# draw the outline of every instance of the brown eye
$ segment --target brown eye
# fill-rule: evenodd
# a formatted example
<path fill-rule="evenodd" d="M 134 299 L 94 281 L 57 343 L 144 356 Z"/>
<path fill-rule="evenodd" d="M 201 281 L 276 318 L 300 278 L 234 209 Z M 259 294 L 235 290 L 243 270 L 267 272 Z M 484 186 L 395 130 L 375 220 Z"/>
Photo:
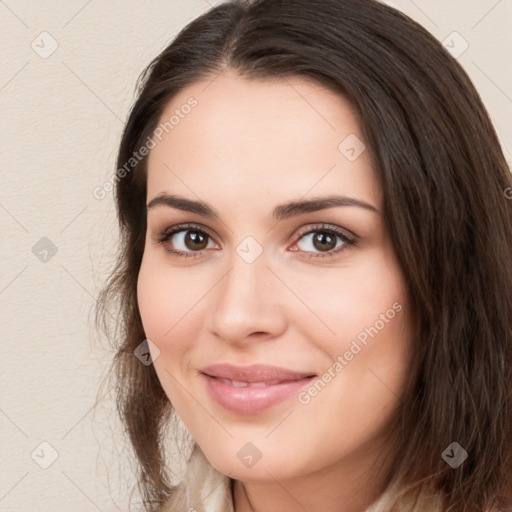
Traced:
<path fill-rule="evenodd" d="M 211 236 L 203 230 L 193 225 L 178 225 L 170 228 L 161 233 L 154 238 L 154 242 L 159 245 L 163 245 L 166 251 L 173 255 L 181 257 L 195 257 L 200 256 L 202 251 L 209 248 L 208 243 L 213 240 Z"/>
<path fill-rule="evenodd" d="M 187 248 L 191 250 L 202 250 L 206 248 L 208 240 L 208 235 L 201 233 L 203 232 L 190 230 L 185 232 L 184 242 Z"/>
<path fill-rule="evenodd" d="M 313 238 L 313 244 L 318 250 L 323 251 L 328 251 L 334 249 L 336 246 L 337 241 L 336 240 L 336 236 L 326 232 L 317 232 Z"/>
<path fill-rule="evenodd" d="M 307 254 L 309 258 L 314 257 L 329 257 L 339 255 L 337 254 L 356 244 L 355 238 L 351 237 L 340 229 L 333 226 L 319 225 L 308 230 L 305 234 L 301 235 L 295 245 L 299 251 Z M 293 249 L 295 252 L 297 249 Z"/>

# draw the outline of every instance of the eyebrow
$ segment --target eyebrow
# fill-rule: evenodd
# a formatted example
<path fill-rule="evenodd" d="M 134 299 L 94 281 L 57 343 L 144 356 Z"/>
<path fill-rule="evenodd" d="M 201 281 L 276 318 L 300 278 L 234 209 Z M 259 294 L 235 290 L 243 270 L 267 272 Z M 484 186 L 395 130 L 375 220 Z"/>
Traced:
<path fill-rule="evenodd" d="M 377 207 L 358 199 L 345 196 L 333 195 L 326 197 L 314 198 L 306 200 L 290 201 L 277 206 L 273 209 L 273 218 L 275 222 L 279 221 L 303 214 L 322 210 L 334 207 L 359 207 L 379 214 Z M 157 206 L 166 206 L 193 213 L 209 218 L 219 218 L 218 212 L 212 207 L 205 202 L 193 200 L 180 196 L 163 193 L 150 200 L 146 208 L 149 210 Z"/>

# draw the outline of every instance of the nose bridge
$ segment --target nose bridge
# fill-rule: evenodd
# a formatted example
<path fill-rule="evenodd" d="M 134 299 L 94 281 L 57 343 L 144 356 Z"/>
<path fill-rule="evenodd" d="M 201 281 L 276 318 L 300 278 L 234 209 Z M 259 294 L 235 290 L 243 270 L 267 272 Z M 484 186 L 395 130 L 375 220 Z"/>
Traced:
<path fill-rule="evenodd" d="M 248 240 L 238 245 L 229 259 L 227 272 L 218 284 L 216 292 L 213 297 L 212 318 L 212 329 L 220 338 L 228 340 L 242 340 L 254 332 L 276 335 L 283 326 L 283 319 L 278 297 L 275 292 L 275 283 L 270 282 L 275 278 L 268 267 L 269 262 L 262 248 L 258 251 L 254 242 Z"/>

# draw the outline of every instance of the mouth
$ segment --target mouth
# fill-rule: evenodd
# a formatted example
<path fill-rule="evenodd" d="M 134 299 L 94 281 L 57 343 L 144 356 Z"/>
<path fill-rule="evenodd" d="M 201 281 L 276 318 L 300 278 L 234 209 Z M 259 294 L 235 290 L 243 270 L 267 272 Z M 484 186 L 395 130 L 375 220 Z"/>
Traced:
<path fill-rule="evenodd" d="M 287 381 L 291 381 L 301 379 L 308 377 L 315 376 L 313 372 L 309 372 L 297 371 L 281 367 L 268 365 L 256 364 L 248 366 L 239 366 L 228 363 L 221 363 L 208 366 L 199 371 L 211 377 L 228 380 L 236 383 L 259 384 L 272 385 Z"/>
<path fill-rule="evenodd" d="M 237 388 L 252 387 L 250 388 L 257 387 L 267 387 L 285 383 L 288 382 L 293 382 L 300 379 L 284 380 L 275 380 L 255 382 L 239 381 L 221 378 L 216 377 L 208 375 L 213 378 L 215 378 L 233 387 Z"/>
<path fill-rule="evenodd" d="M 226 364 L 205 367 L 201 371 L 201 376 L 205 383 L 209 395 L 218 404 L 228 411 L 236 414 L 243 415 L 257 414 L 287 400 L 294 395 L 298 394 L 300 390 L 311 382 L 317 376 L 311 372 L 300 372 L 267 365 L 253 365 L 249 367 L 243 367 Z"/>

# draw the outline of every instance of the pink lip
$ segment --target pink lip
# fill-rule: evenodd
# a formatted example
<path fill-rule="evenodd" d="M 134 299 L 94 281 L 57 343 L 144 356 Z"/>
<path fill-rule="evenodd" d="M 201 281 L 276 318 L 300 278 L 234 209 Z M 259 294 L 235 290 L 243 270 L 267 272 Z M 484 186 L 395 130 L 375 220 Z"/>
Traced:
<path fill-rule="evenodd" d="M 299 372 L 273 366 L 261 365 L 254 365 L 243 367 L 226 364 L 218 364 L 206 367 L 201 370 L 208 391 L 214 400 L 226 409 L 237 414 L 246 415 L 255 414 L 285 400 L 292 395 L 296 395 L 300 389 L 309 383 L 315 376 L 312 372 Z M 236 387 L 231 384 L 220 379 L 250 383 L 264 383 L 263 387 Z"/>
<path fill-rule="evenodd" d="M 201 372 L 214 377 L 240 381 L 249 382 L 262 382 L 278 380 L 283 381 L 302 379 L 314 375 L 314 372 L 302 372 L 290 370 L 275 366 L 258 364 L 247 366 L 238 366 L 227 363 L 210 365 L 201 369 Z"/>

